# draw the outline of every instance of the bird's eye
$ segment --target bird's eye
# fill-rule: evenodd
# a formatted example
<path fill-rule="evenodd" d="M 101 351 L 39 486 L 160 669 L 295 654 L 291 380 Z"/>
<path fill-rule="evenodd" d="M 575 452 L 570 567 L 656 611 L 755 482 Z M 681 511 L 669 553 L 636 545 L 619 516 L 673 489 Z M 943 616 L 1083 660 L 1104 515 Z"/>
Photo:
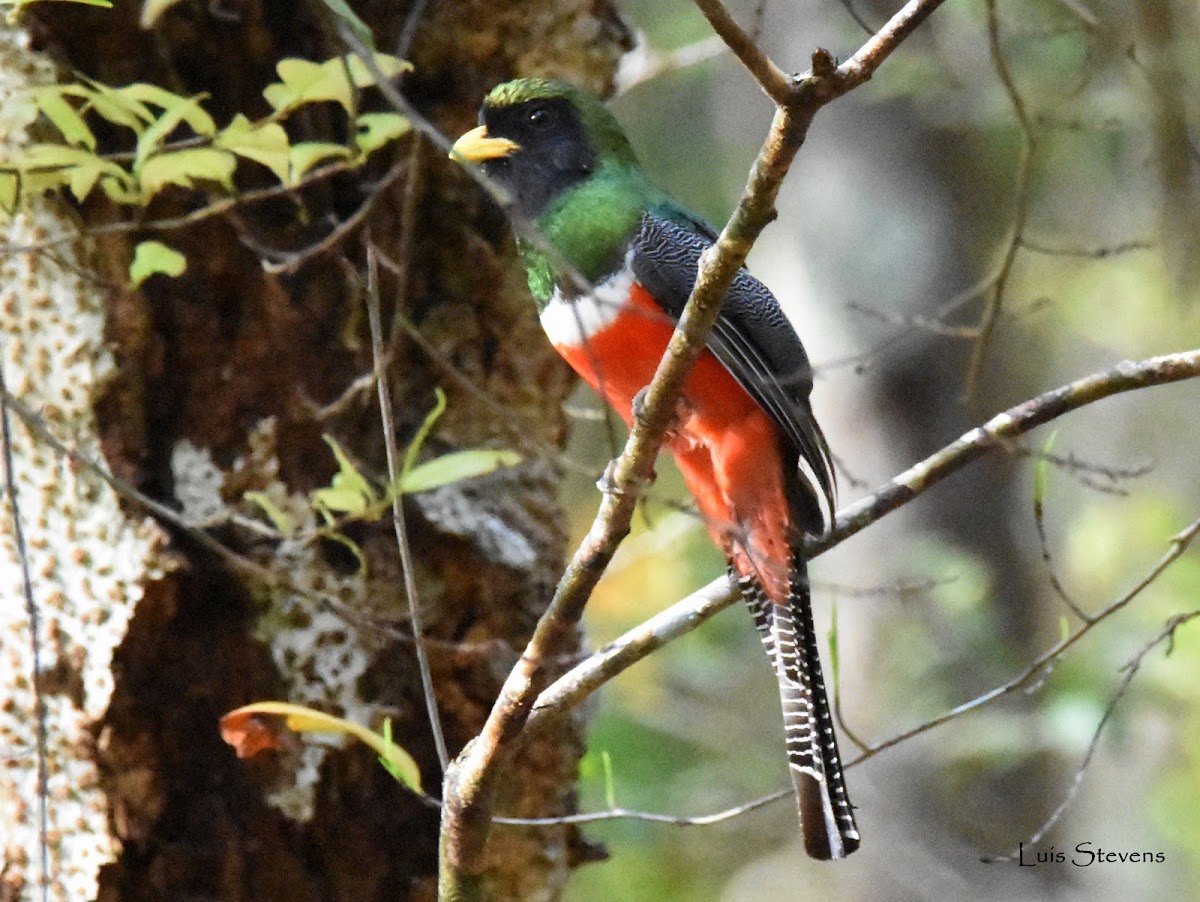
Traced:
<path fill-rule="evenodd" d="M 552 125 L 553 117 L 550 110 L 544 107 L 536 107 L 529 112 L 527 119 L 529 125 L 536 129 L 541 130 L 547 129 Z"/>

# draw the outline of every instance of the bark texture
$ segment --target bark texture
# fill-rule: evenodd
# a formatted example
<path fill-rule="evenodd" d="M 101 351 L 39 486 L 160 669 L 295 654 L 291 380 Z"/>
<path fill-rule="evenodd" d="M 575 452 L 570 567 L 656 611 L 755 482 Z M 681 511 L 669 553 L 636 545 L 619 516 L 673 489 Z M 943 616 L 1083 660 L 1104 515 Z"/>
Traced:
<path fill-rule="evenodd" d="M 86 896 L 62 884 L 72 852 L 54 852 L 55 897 L 118 900 L 389 900 L 434 898 L 438 815 L 398 787 L 364 749 L 289 748 L 265 761 L 239 762 L 218 737 L 218 716 L 253 699 L 287 698 L 375 724 L 390 715 L 396 741 L 419 760 L 427 788 L 441 782 L 406 623 L 407 606 L 391 522 L 358 525 L 350 535 L 369 562 L 365 578 L 342 544 L 268 540 L 235 520 L 262 516 L 243 495 L 261 491 L 302 525 L 315 517 L 306 493 L 328 483 L 336 467 L 321 435 L 332 434 L 367 474 L 384 473 L 384 454 L 374 390 L 347 391 L 372 366 L 363 304 L 365 228 L 396 267 L 384 268 L 380 294 L 393 349 L 389 371 L 400 443 L 413 436 L 442 388 L 449 401 L 428 453 L 479 446 L 516 448 L 525 460 L 510 471 L 404 500 L 436 690 L 452 755 L 475 733 L 555 585 L 564 553 L 555 453 L 566 430 L 560 404 L 573 382 L 540 334 L 502 214 L 428 142 L 379 154 L 365 168 L 159 237 L 187 255 L 188 271 L 178 279 L 151 278 L 138 292 L 122 288 L 137 231 L 82 241 L 77 262 L 94 274 L 70 290 L 92 299 L 97 333 L 85 350 L 107 372 L 79 391 L 82 412 L 65 437 L 102 452 L 110 468 L 298 587 L 341 600 L 350 617 L 293 591 L 265 588 L 238 575 L 188 539 L 142 521 L 144 513 L 102 491 L 114 535 L 138 536 L 137 549 L 97 539 L 92 554 L 121 554 L 139 565 L 104 599 L 87 599 L 112 634 L 111 652 L 92 650 L 88 665 L 110 667 L 106 692 L 69 691 L 84 675 L 53 681 L 51 702 L 75 716 L 63 740 L 92 776 L 91 801 L 104 811 L 84 829 L 108 831 L 82 870 L 96 875 Z M 174 4 L 150 32 L 138 29 L 139 4 L 118 0 L 113 11 L 48 3 L 29 24 L 34 44 L 63 68 L 112 84 L 149 81 L 182 93 L 205 93 L 217 123 L 269 113 L 261 94 L 281 57 L 329 58 L 343 49 L 311 7 L 286 0 Z M 411 34 L 406 95 L 448 135 L 466 130 L 485 91 L 498 80 L 534 72 L 561 75 L 603 91 L 629 35 L 607 2 L 531 0 L 519 3 L 437 2 L 415 12 L 404 2 L 356 2 L 384 52 Z M 555 898 L 586 846 L 573 830 L 498 828 L 488 882 L 496 899 Z M 522 753 L 501 813 L 544 816 L 571 811 L 582 724 L 571 721 Z M 6 847 L 0 898 L 34 898 L 37 867 L 30 848 Z M 314 109 L 297 118 L 293 140 L 346 141 L 342 120 Z M 304 254 L 373 194 L 380 192 L 362 227 L 317 254 Z M 203 200 L 181 190 L 156 198 L 147 219 L 184 214 Z M 40 377 L 10 355 L 5 370 L 14 391 L 37 389 Z M 124 215 L 102 202 L 81 210 L 83 228 Z M 243 164 L 239 188 L 270 185 L 270 176 Z M 25 310 L 29 299 L 19 285 L 6 301 Z M 62 466 L 30 439 L 27 454 Z M 406 166 L 400 179 L 376 186 L 397 163 Z M 43 502 L 26 491 L 26 519 Z M 263 256 L 286 265 L 282 272 L 264 271 Z"/>

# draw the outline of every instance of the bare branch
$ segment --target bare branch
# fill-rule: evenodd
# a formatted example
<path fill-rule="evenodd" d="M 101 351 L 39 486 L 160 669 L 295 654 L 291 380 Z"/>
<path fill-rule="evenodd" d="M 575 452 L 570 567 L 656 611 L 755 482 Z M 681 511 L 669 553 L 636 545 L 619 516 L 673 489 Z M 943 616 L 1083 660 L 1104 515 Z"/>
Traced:
<path fill-rule="evenodd" d="M 996 416 L 898 476 L 874 494 L 842 510 L 832 533 L 812 543 L 811 551 L 824 550 L 856 533 L 891 509 L 904 503 L 969 462 L 985 454 L 995 445 L 1014 438 L 1063 415 L 1105 397 L 1146 387 L 1193 378 L 1200 374 L 1200 348 L 1133 362 L 1125 361 L 1109 370 L 1085 377 L 1033 398 Z"/>
<path fill-rule="evenodd" d="M 1025 841 L 1032 845 L 1040 841 L 1059 819 L 1074 799 L 1097 749 L 1103 732 L 1117 705 L 1126 694 L 1148 654 L 1162 643 L 1167 643 L 1167 654 L 1170 654 L 1175 632 L 1179 627 L 1200 615 L 1200 609 L 1172 616 L 1160 632 L 1150 639 L 1123 668 L 1125 673 L 1095 728 L 1087 749 L 1062 800 L 1031 836 Z M 1019 858 L 1019 846 L 1018 851 L 999 856 L 988 856 L 982 860 L 989 863 L 1011 861 Z"/>
<path fill-rule="evenodd" d="M 842 510 L 831 533 L 810 543 L 808 553 L 811 558 L 843 541 L 896 508 L 909 502 L 944 478 L 991 451 L 1005 450 L 1006 440 L 1029 431 L 1053 419 L 1114 394 L 1200 376 L 1200 349 L 1123 364 L 1045 393 L 1000 414 L 904 472 L 877 491 Z M 562 716 L 602 685 L 663 645 L 691 631 L 740 597 L 724 576 L 719 578 L 602 648 L 554 682 L 539 696 L 528 725 L 529 731 L 540 730 Z M 1108 609 L 1088 620 L 1088 625 L 1109 613 Z"/>
<path fill-rule="evenodd" d="M 369 186 L 367 196 L 354 212 L 345 219 L 335 224 L 325 236 L 309 246 L 293 251 L 269 251 L 268 255 L 277 259 L 262 262 L 263 270 L 271 274 L 293 274 L 311 259 L 331 249 L 363 223 L 381 196 L 408 168 L 408 160 L 402 160 L 394 165 L 378 182 Z"/>
<path fill-rule="evenodd" d="M 1081 621 L 1087 622 L 1092 619 L 1071 597 L 1060 580 L 1054 565 L 1045 524 L 1044 511 L 1044 499 L 1040 492 L 1035 492 L 1033 508 L 1036 532 L 1038 536 L 1043 562 L 1046 568 L 1050 585 L 1061 600 Z M 1038 466 L 1044 466 L 1044 461 Z M 1039 476 L 1039 485 L 1041 480 Z"/>
<path fill-rule="evenodd" d="M 1155 242 L 1135 239 L 1097 247 L 1055 247 L 1042 244 L 1023 236 L 1019 239 L 1022 247 L 1032 253 L 1051 256 L 1078 257 L 1100 259 L 1132 252 L 1151 249 L 1156 246 Z"/>
<path fill-rule="evenodd" d="M 1126 606 L 1152 583 L 1173 563 L 1181 556 L 1200 530 L 1200 518 L 1170 539 L 1171 547 L 1135 586 L 1100 611 L 1073 633 L 1061 640 L 1036 659 L 1019 675 L 992 690 L 919 725 L 872 746 L 845 766 L 851 767 L 892 747 L 986 705 L 1044 677 L 1055 667 L 1067 650 L 1073 646 L 1098 625 Z"/>
<path fill-rule="evenodd" d="M 413 641 L 430 726 L 443 774 L 449 765 L 449 756 L 443 731 L 427 652 L 424 645 L 417 589 L 401 494 L 392 488 L 392 517 L 407 600 Z M 395 438 L 395 427 L 389 381 L 385 366 L 386 359 L 378 296 L 378 266 L 374 248 L 368 242 L 368 281 L 366 295 L 374 372 L 380 408 L 389 486 L 398 487 L 400 477 L 399 464 L 401 457 Z"/>
<path fill-rule="evenodd" d="M 582 813 L 557 817 L 535 818 L 519 818 L 497 817 L 492 820 L 496 824 L 527 826 L 555 826 L 565 824 L 583 824 L 614 820 L 634 820 L 678 826 L 709 826 L 739 817 L 779 800 L 794 796 L 791 787 L 708 815 L 690 816 L 669 815 L 615 807 L 604 811 Z"/>
<path fill-rule="evenodd" d="M 1011 105 L 1021 133 L 1022 144 L 1014 186 L 1014 210 L 1000 268 L 983 312 L 979 327 L 979 332 L 967 370 L 964 391 L 965 397 L 969 399 L 974 396 L 982 371 L 984 361 L 1002 306 L 1005 292 L 1021 242 L 1029 212 L 1029 184 L 1035 147 L 1034 131 L 1024 100 L 1018 90 L 1000 44 L 999 23 L 995 0 L 986 0 L 988 43 L 993 65 Z"/>
<path fill-rule="evenodd" d="M 48 902 L 50 886 L 49 839 L 49 761 L 46 701 L 44 691 L 44 677 L 41 660 L 41 631 L 39 611 L 34 595 L 27 548 L 17 489 L 9 411 L 9 401 L 3 366 L 4 355 L 0 353 L 0 453 L 4 466 L 4 492 L 7 497 L 14 543 L 22 580 L 22 593 L 29 622 L 31 663 L 30 684 L 33 699 L 36 724 L 36 775 L 38 794 L 38 831 L 40 854 L 40 889 L 43 902 Z"/>
<path fill-rule="evenodd" d="M 790 102 L 792 89 L 789 77 L 757 46 L 756 38 L 741 28 L 719 0 L 694 0 L 695 4 L 701 11 L 717 34 L 750 72 L 770 98 L 778 105 L 783 106 Z"/>

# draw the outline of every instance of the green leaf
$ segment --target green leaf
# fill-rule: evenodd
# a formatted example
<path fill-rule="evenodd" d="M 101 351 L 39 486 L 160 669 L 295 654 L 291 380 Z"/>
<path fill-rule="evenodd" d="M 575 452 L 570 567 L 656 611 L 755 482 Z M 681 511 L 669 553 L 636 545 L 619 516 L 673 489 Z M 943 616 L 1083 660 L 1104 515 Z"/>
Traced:
<path fill-rule="evenodd" d="M 129 174 L 115 164 L 103 159 L 97 158 L 90 162 L 82 164 L 70 171 L 68 185 L 73 196 L 79 201 L 85 200 L 99 180 L 103 188 L 107 182 L 119 187 L 124 191 L 124 199 L 119 202 L 126 203 L 134 202 L 138 196 L 134 190 L 135 186 Z M 110 198 L 118 200 L 112 191 L 105 191 Z"/>
<path fill-rule="evenodd" d="M 161 153 L 146 160 L 138 176 L 141 186 L 147 196 L 152 196 L 168 185 L 175 185 L 192 189 L 197 181 L 210 181 L 218 183 L 227 190 L 232 190 L 232 176 L 236 166 L 236 158 L 230 153 L 214 148 L 192 148 Z"/>
<path fill-rule="evenodd" d="M 361 153 L 366 155 L 371 153 L 388 143 L 396 140 L 411 131 L 411 123 L 402 115 L 395 113 L 366 113 L 359 116 L 356 121 L 359 131 L 354 139 Z"/>
<path fill-rule="evenodd" d="M 19 155 L 12 162 L 16 169 L 26 172 L 45 170 L 61 170 L 89 163 L 98 159 L 93 153 L 83 148 L 73 147 L 60 144 L 32 144 L 19 151 Z"/>
<path fill-rule="evenodd" d="M 421 450 L 437 421 L 444 412 L 447 404 L 445 394 L 438 386 L 435 390 L 435 406 L 426 417 L 407 448 L 401 471 L 402 480 L 415 466 Z"/>
<path fill-rule="evenodd" d="M 165 112 L 179 111 L 182 119 L 198 135 L 210 136 L 215 132 L 215 124 L 207 111 L 198 102 L 209 98 L 209 94 L 201 94 L 190 97 L 174 93 L 157 85 L 139 82 L 114 89 L 118 95 L 130 102 L 135 102 L 144 107 L 147 104 L 159 107 Z"/>
<path fill-rule="evenodd" d="M 601 750 L 601 757 L 604 775 L 605 795 L 607 806 L 610 811 L 617 809 L 617 805 L 614 772 L 612 764 L 611 756 L 607 749 Z"/>
<path fill-rule="evenodd" d="M 837 608 L 836 597 L 831 604 L 831 625 L 828 633 L 829 659 L 832 682 L 836 694 L 839 684 L 839 652 Z"/>
<path fill-rule="evenodd" d="M 376 85 L 376 79 L 360 56 L 356 54 L 351 54 L 344 58 L 354 84 L 357 88 L 366 88 Z M 413 70 L 412 64 L 407 61 L 391 55 L 379 53 L 374 53 L 374 61 L 379 70 L 386 78 L 390 79 L 402 73 Z M 326 65 L 340 63 L 340 60 L 331 60 Z"/>
<path fill-rule="evenodd" d="M 347 159 L 353 155 L 350 149 L 342 145 L 326 142 L 301 142 L 291 146 L 288 153 L 289 159 L 289 184 L 294 184 L 319 163 L 332 158 Z"/>
<path fill-rule="evenodd" d="M 162 274 L 174 277 L 181 275 L 186 269 L 187 261 L 183 254 L 158 241 L 149 240 L 141 242 L 136 246 L 133 260 L 129 268 L 130 287 L 137 288 L 152 274 Z"/>
<path fill-rule="evenodd" d="M 58 130 L 68 144 L 81 145 L 92 151 L 97 147 L 97 140 L 83 117 L 56 86 L 39 89 L 36 93 L 37 107 Z"/>
<path fill-rule="evenodd" d="M 75 90 L 65 92 L 85 97 L 89 105 L 99 115 L 113 124 L 124 126 L 140 134 L 144 127 L 154 121 L 156 117 L 148 107 L 134 96 L 91 79 L 84 79 L 85 84 L 75 86 Z"/>
<path fill-rule="evenodd" d="M 127 174 L 122 172 L 120 179 L 106 174 L 100 176 L 99 186 L 104 194 L 115 203 L 129 205 L 139 205 L 144 204 L 145 198 L 136 188 Z"/>
<path fill-rule="evenodd" d="M 12 12 L 8 15 L 11 23 L 15 15 L 31 4 L 37 2 L 44 2 L 44 0 L 0 0 L 0 6 L 12 6 Z M 60 2 L 71 2 L 83 5 L 95 6 L 105 8 L 112 8 L 112 0 L 60 0 Z"/>
<path fill-rule="evenodd" d="M 347 514 L 354 516 L 362 514 L 367 510 L 369 503 L 361 493 L 346 487 L 331 486 L 318 489 L 313 491 L 311 496 L 314 504 L 318 505 L 331 512 Z"/>
<path fill-rule="evenodd" d="M 215 124 L 211 118 L 199 105 L 208 95 L 202 94 L 192 98 L 175 97 L 175 102 L 162 113 L 138 138 L 133 171 L 137 174 L 148 157 L 156 151 L 165 140 L 184 120 L 199 134 L 207 136 L 215 132 Z"/>
<path fill-rule="evenodd" d="M 277 531 L 285 538 L 292 538 L 294 534 L 294 523 L 291 517 L 285 512 L 265 493 L 257 491 L 247 491 L 242 495 L 245 500 L 257 505 L 268 518 Z"/>
<path fill-rule="evenodd" d="M 215 146 L 256 162 L 270 169 L 281 183 L 288 183 L 290 169 L 289 140 L 285 130 L 277 123 L 269 122 L 259 125 L 250 122 L 243 114 L 238 113 L 230 124 L 216 135 L 214 141 Z"/>
<path fill-rule="evenodd" d="M 378 500 L 376 493 L 368 481 L 353 464 L 333 436 L 326 434 L 321 436 L 331 449 L 338 464 L 338 472 L 334 474 L 329 487 L 316 490 L 311 495 L 314 503 L 331 511 L 356 515 L 364 512 Z"/>
<path fill-rule="evenodd" d="M 373 85 L 376 81 L 358 56 L 334 57 L 322 63 L 296 58 L 285 58 L 277 64 L 276 71 L 281 81 L 267 85 L 262 95 L 278 114 L 285 114 L 305 104 L 317 102 L 335 102 L 341 105 L 349 115 L 354 115 L 354 96 L 352 86 L 363 88 Z M 374 60 L 382 72 L 390 78 L 411 68 L 410 64 L 396 57 L 377 53 Z"/>
<path fill-rule="evenodd" d="M 417 465 L 403 474 L 399 481 L 400 494 L 426 491 L 445 485 L 488 474 L 500 468 L 513 466 L 520 462 L 521 456 L 512 450 L 473 449 L 449 453 Z"/>
<path fill-rule="evenodd" d="M 270 84 L 264 89 L 263 95 L 269 104 L 279 113 L 285 113 L 307 103 L 331 101 L 341 104 L 347 111 L 351 112 L 352 96 L 349 80 L 339 58 L 330 62 L 337 63 L 334 67 L 297 58 L 284 58 L 275 66 L 280 82 Z"/>

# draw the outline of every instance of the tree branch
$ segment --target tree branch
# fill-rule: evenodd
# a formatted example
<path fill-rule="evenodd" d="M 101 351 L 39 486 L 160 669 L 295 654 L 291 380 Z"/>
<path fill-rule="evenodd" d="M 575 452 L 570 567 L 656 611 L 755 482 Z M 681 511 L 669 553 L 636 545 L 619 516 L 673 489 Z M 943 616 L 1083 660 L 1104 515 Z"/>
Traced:
<path fill-rule="evenodd" d="M 882 517 L 909 502 L 951 474 L 993 450 L 1005 450 L 1009 440 L 1072 411 L 1119 393 L 1200 377 L 1200 349 L 1135 362 L 1126 361 L 1109 370 L 1093 374 L 1037 396 L 998 415 L 902 473 L 874 493 L 842 509 L 830 534 L 809 542 L 808 555 L 812 558 L 840 543 Z M 603 685 L 660 647 L 688 633 L 735 601 L 739 596 L 723 575 L 600 649 L 551 684 L 539 695 L 526 728 L 530 733 L 547 728 Z M 1089 619 L 1090 623 L 1113 612 L 1108 609 Z"/>
<path fill-rule="evenodd" d="M 719 4 L 698 1 L 720 20 L 722 33 L 777 104 L 770 130 L 752 168 L 737 207 L 712 248 L 701 257 L 696 284 L 634 422 L 624 450 L 611 469 L 611 485 L 594 522 L 570 562 L 554 596 L 517 665 L 512 669 L 482 730 L 448 769 L 444 788 L 439 877 L 440 897 L 452 901 L 480 899 L 485 865 L 484 848 L 492 820 L 493 801 L 503 772 L 525 739 L 523 731 L 536 700 L 549 681 L 549 669 L 576 631 L 585 603 L 629 528 L 640 488 L 650 480 L 655 457 L 690 369 L 700 356 L 730 284 L 762 230 L 775 216 L 775 199 L 816 113 L 825 105 L 868 79 L 885 58 L 943 0 L 912 0 L 848 62 L 837 68 L 827 50 L 814 52 L 812 72 L 786 81 L 786 91 L 762 55 L 749 53 L 740 28 L 734 33 Z"/>
<path fill-rule="evenodd" d="M 695 4 L 707 19 L 714 31 L 752 74 L 769 97 L 779 106 L 788 104 L 791 96 L 791 85 L 789 77 L 758 47 L 756 39 L 739 26 L 719 0 L 694 0 Z"/>

